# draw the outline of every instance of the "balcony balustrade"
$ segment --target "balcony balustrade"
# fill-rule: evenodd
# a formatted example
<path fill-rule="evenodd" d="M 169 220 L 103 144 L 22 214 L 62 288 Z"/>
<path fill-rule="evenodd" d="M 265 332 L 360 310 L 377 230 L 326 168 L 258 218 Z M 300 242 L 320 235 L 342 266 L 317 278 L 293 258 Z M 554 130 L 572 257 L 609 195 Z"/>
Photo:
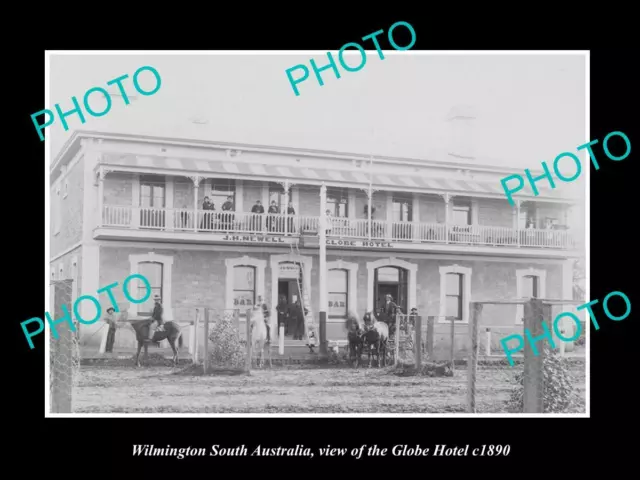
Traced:
<path fill-rule="evenodd" d="M 545 248 L 560 249 L 572 249 L 576 247 L 575 240 L 569 231 L 546 229 L 515 229 L 504 227 L 477 225 L 464 226 L 440 223 L 396 222 L 381 220 L 354 219 L 329 217 L 327 231 L 328 238 L 384 241 L 398 243 L 426 243 Z M 188 232 L 195 232 L 205 235 L 209 233 L 298 236 L 302 234 L 317 234 L 320 222 L 319 216 L 272 214 L 258 214 L 238 212 L 223 212 L 187 209 L 180 209 L 103 205 L 103 212 L 99 227 L 110 228 Z"/>

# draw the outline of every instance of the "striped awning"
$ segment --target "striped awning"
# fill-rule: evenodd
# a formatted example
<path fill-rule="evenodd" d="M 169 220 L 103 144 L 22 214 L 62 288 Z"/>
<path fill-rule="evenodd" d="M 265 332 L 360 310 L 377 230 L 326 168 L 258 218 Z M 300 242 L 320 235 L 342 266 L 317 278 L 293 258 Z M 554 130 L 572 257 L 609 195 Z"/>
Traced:
<path fill-rule="evenodd" d="M 227 175 L 269 178 L 288 178 L 295 182 L 308 180 L 312 183 L 326 182 L 332 184 L 356 185 L 366 188 L 370 181 L 368 172 L 331 170 L 316 167 L 311 168 L 244 163 L 232 160 L 206 160 L 128 155 L 103 155 L 100 163 L 115 167 L 120 166 L 164 170 L 177 170 L 198 173 L 204 176 Z M 504 191 L 499 181 L 491 182 L 466 179 L 446 179 L 414 175 L 410 176 L 383 174 L 373 174 L 371 180 L 374 189 L 415 188 L 446 192 L 454 192 L 504 195 Z M 538 185 L 539 193 L 538 198 L 566 198 L 559 194 L 558 189 L 554 190 Z M 533 192 L 528 185 L 515 196 L 517 197 L 534 197 Z"/>

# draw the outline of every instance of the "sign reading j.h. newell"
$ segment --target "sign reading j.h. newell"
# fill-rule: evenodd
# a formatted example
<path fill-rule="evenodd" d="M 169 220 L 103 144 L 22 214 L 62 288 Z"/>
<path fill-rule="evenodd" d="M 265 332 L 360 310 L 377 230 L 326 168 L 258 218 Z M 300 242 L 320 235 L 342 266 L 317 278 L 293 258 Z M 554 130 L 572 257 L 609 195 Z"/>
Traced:
<path fill-rule="evenodd" d="M 281 244 L 292 243 L 296 240 L 290 237 L 277 236 L 261 235 L 222 235 L 218 238 L 214 238 L 217 240 L 231 242 L 239 242 L 262 243 L 277 243 Z"/>
<path fill-rule="evenodd" d="M 394 245 L 390 242 L 374 240 L 370 241 L 366 240 L 345 240 L 327 239 L 326 244 L 330 246 L 344 246 L 349 247 L 372 248 L 394 248 Z"/>

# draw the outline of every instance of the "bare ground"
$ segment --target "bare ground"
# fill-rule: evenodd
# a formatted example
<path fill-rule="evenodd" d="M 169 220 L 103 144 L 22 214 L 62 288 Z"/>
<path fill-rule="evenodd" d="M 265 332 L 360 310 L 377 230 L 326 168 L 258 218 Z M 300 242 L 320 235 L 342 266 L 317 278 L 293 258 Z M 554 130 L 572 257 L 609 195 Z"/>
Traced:
<path fill-rule="evenodd" d="M 165 366 L 136 369 L 122 366 L 82 366 L 78 384 L 73 393 L 74 412 L 79 413 L 462 413 L 466 412 L 467 376 L 463 367 L 457 369 L 453 377 L 399 377 L 384 369 L 319 368 L 315 367 L 279 368 L 252 371 L 251 376 L 203 376 L 173 375 L 174 370 Z M 477 412 L 482 413 L 507 413 L 504 404 L 515 387 L 512 377 L 519 371 L 517 367 L 478 368 L 476 394 Z M 583 364 L 571 367 L 576 387 L 584 400 L 585 368 Z"/>

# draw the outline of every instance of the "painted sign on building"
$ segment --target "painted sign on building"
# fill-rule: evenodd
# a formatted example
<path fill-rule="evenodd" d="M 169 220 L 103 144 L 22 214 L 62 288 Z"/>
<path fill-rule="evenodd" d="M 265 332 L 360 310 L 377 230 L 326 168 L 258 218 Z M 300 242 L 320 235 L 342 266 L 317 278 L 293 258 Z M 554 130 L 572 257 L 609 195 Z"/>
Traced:
<path fill-rule="evenodd" d="M 390 242 L 377 240 L 347 240 L 327 239 L 325 243 L 329 246 L 342 246 L 347 247 L 370 248 L 394 248 L 394 244 Z"/>
<path fill-rule="evenodd" d="M 208 237 L 216 241 L 235 242 L 264 243 L 280 243 L 278 244 L 294 243 L 294 239 L 279 236 L 259 235 L 230 235 L 224 234 L 218 236 L 212 235 Z"/>
<path fill-rule="evenodd" d="M 300 277 L 300 268 L 299 264 L 291 263 L 280 263 L 279 268 L 279 279 L 296 279 Z"/>

